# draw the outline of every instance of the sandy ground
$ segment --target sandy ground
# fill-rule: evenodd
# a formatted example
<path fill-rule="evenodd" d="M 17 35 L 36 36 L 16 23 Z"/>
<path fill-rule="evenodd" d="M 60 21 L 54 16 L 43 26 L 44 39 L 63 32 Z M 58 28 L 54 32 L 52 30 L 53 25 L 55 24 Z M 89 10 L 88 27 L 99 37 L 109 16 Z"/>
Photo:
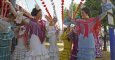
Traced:
<path fill-rule="evenodd" d="M 96 58 L 96 60 L 110 60 L 110 52 L 103 52 L 103 57 L 101 58 Z"/>
<path fill-rule="evenodd" d="M 103 50 L 103 54 L 102 58 L 96 58 L 96 60 L 110 60 L 110 52 L 104 51 Z M 59 47 L 59 51 L 62 51 L 63 49 L 63 44 L 61 43 L 57 43 L 58 47 Z M 49 43 L 44 44 L 48 47 L 49 45 Z"/>

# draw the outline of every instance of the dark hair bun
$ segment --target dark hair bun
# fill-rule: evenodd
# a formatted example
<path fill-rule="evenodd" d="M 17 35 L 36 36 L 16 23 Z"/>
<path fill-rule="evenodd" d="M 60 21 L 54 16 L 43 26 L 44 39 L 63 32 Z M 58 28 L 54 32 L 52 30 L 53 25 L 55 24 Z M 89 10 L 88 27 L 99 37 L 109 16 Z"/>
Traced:
<path fill-rule="evenodd" d="M 34 7 L 31 13 L 32 16 L 36 16 L 38 12 L 42 11 L 41 10 L 41 9 L 38 10 L 35 8 Z"/>
<path fill-rule="evenodd" d="M 90 16 L 90 12 L 89 8 L 85 7 L 81 9 L 83 10 L 83 11 Z"/>

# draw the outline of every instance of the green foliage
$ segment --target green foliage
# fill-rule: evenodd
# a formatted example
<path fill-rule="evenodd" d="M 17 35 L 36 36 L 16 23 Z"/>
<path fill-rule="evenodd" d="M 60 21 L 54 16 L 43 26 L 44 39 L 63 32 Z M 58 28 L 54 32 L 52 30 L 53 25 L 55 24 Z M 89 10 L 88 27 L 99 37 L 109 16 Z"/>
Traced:
<path fill-rule="evenodd" d="M 101 0 L 86 0 L 85 4 L 84 5 L 90 9 L 90 16 L 93 17 L 98 16 L 100 12 L 101 6 Z"/>
<path fill-rule="evenodd" d="M 76 10 L 76 9 L 78 6 L 78 4 L 74 3 L 72 4 L 71 4 L 69 8 L 70 12 L 70 16 L 72 16 L 72 14 L 74 14 Z M 67 8 L 65 8 L 64 11 L 64 17 L 67 17 Z M 78 18 L 76 17 L 80 16 L 80 12 L 77 13 L 79 14 L 75 17 Z M 73 11 L 72 12 L 72 10 L 73 10 Z"/>
<path fill-rule="evenodd" d="M 101 2 L 103 1 L 100 0 L 86 0 L 85 6 L 89 8 L 90 10 L 91 17 L 94 17 L 100 15 L 101 9 L 102 5 L 101 7 Z M 108 21 L 106 16 L 102 21 L 102 26 L 107 26 L 108 22 L 106 21 Z"/>
<path fill-rule="evenodd" d="M 67 17 L 67 9 L 65 7 L 64 12 L 64 18 Z"/>

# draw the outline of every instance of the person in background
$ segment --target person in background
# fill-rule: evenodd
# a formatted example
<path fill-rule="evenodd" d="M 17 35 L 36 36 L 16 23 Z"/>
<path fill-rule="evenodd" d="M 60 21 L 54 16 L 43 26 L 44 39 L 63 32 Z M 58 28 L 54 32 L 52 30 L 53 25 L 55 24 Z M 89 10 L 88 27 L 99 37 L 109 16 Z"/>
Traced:
<path fill-rule="evenodd" d="M 18 42 L 16 46 L 15 45 L 15 49 L 12 55 L 12 60 L 24 60 L 26 56 L 27 50 L 27 49 L 25 45 L 25 40 L 24 42 L 25 35 L 24 37 L 26 29 L 25 26 L 20 26 L 17 32 L 18 36 L 17 34 L 17 41 L 18 39 L 17 43 Z"/>
<path fill-rule="evenodd" d="M 68 34 L 70 33 L 71 29 L 70 30 L 70 25 L 67 25 L 69 26 L 65 28 L 62 35 L 61 35 L 60 39 L 63 41 L 64 45 L 64 49 L 65 50 L 61 51 L 60 56 L 60 60 L 70 60 L 71 52 L 72 45 L 72 41 L 69 39 Z"/>
<path fill-rule="evenodd" d="M 72 40 L 72 45 L 71 56 L 70 60 L 77 60 L 77 55 L 78 49 L 77 51 L 78 45 L 78 26 L 76 26 L 73 24 L 71 24 L 72 29 L 68 36 L 69 36 L 69 39 Z"/>
<path fill-rule="evenodd" d="M 50 44 L 48 48 L 49 52 L 49 56 L 50 56 L 49 60 L 59 60 L 59 50 L 57 44 L 58 39 L 57 41 L 58 36 L 57 38 L 57 32 L 56 27 L 57 19 L 54 15 L 53 19 L 50 19 L 46 14 L 46 19 L 47 19 L 49 23 L 46 28 L 47 28 L 47 34 L 48 40 Z"/>

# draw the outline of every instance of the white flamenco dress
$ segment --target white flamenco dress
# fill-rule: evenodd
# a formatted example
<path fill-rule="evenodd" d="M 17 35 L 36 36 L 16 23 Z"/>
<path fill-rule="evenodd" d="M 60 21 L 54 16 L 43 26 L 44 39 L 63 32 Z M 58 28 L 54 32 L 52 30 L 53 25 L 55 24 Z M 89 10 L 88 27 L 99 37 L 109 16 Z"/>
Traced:
<path fill-rule="evenodd" d="M 26 57 L 25 60 L 48 60 L 49 59 L 48 50 L 46 48 L 44 42 L 45 42 L 44 40 L 42 44 L 39 36 L 40 33 L 38 32 L 42 32 L 38 30 L 39 27 L 37 23 L 31 20 L 30 23 L 31 27 L 32 26 L 31 30 L 32 29 L 31 31 L 33 32 L 31 35 L 30 39 L 29 40 L 29 48 L 30 46 L 29 52 L 28 52 Z"/>
<path fill-rule="evenodd" d="M 49 38 L 49 42 L 50 44 L 48 49 L 49 51 L 49 56 L 50 56 L 49 60 L 59 60 L 59 52 L 57 44 L 57 41 L 56 30 L 54 26 L 48 26 L 48 29 L 47 27 L 48 32 L 47 37 Z"/>
<path fill-rule="evenodd" d="M 39 33 L 43 32 L 42 33 L 44 32 L 40 29 L 44 28 L 43 26 L 42 28 L 40 27 L 46 23 L 44 22 L 40 22 L 42 21 L 41 19 L 39 23 L 38 24 L 37 20 L 31 19 L 31 20 L 23 16 L 23 14 L 19 13 L 18 12 L 19 15 L 16 20 L 18 23 L 19 23 L 24 20 L 24 21 L 28 23 L 28 26 L 31 26 L 31 28 L 27 28 L 25 29 L 30 31 L 26 32 L 29 34 L 29 41 L 28 39 L 29 45 L 29 50 L 26 54 L 26 56 L 24 60 L 48 60 L 49 58 L 48 51 L 45 46 L 43 42 L 42 44 L 39 36 L 39 34 L 42 35 Z M 20 18 L 21 17 L 23 18 Z"/>
<path fill-rule="evenodd" d="M 26 30 L 20 30 L 19 33 L 20 37 L 18 39 L 18 43 L 16 47 L 15 45 L 15 49 L 12 55 L 12 60 L 24 60 L 26 56 L 27 50 L 24 43 L 24 39 L 23 35 L 25 31 Z M 22 36 L 21 37 L 21 35 L 22 35 Z"/>
<path fill-rule="evenodd" d="M 27 58 L 26 56 L 25 60 L 48 60 L 49 57 L 48 52 L 44 45 L 45 44 L 41 44 L 39 37 L 34 34 L 32 34 L 30 40 L 30 49 L 28 53 L 27 54 Z"/>

